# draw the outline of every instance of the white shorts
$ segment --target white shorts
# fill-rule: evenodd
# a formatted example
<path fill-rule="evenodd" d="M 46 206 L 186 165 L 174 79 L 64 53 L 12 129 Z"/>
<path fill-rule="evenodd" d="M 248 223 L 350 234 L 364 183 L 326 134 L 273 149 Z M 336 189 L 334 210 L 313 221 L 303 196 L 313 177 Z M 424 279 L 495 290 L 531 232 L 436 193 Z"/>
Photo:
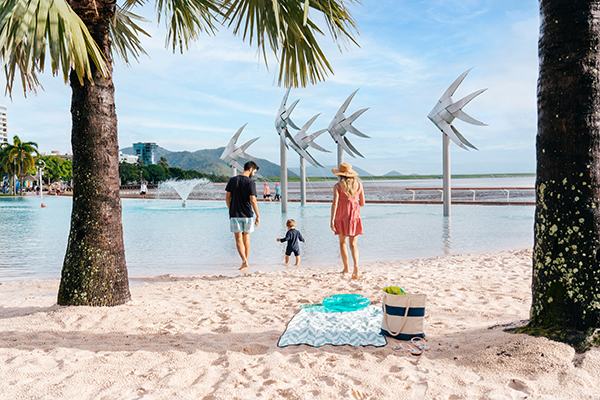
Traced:
<path fill-rule="evenodd" d="M 230 218 L 230 228 L 231 232 L 236 233 L 252 233 L 254 230 L 254 218 Z"/>

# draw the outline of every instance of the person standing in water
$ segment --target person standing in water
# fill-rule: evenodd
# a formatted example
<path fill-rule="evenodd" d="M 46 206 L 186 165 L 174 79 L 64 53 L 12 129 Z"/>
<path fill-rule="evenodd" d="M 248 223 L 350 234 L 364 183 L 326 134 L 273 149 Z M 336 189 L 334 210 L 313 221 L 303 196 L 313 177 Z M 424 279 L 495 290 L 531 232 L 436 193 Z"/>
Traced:
<path fill-rule="evenodd" d="M 242 261 L 240 270 L 247 268 L 250 249 L 250 233 L 254 232 L 254 227 L 258 227 L 260 220 L 258 208 L 256 186 L 252 178 L 259 168 L 257 164 L 253 161 L 249 161 L 244 164 L 244 170 L 242 174 L 231 178 L 228 182 L 226 188 L 226 203 L 229 211 L 230 221 L 230 229 L 234 234 L 237 250 Z M 254 219 L 253 209 L 256 216 Z"/>
<path fill-rule="evenodd" d="M 345 274 L 349 272 L 349 263 L 347 246 L 349 245 L 354 265 L 352 275 L 352 279 L 359 279 L 359 273 L 358 265 L 359 261 L 359 254 L 357 244 L 357 237 L 363 233 L 362 221 L 360 217 L 360 208 L 365 205 L 365 200 L 363 188 L 357 172 L 352 169 L 352 165 L 348 163 L 341 163 L 337 169 L 332 169 L 333 173 L 338 176 L 338 182 L 334 186 L 330 225 L 332 230 L 339 238 L 340 252 L 344 268 L 342 272 Z"/>
<path fill-rule="evenodd" d="M 280 193 L 280 188 L 279 183 L 275 183 L 275 192 L 274 201 L 279 201 L 281 200 Z"/>
<path fill-rule="evenodd" d="M 298 266 L 300 262 L 300 254 L 299 241 L 305 242 L 305 240 L 300 232 L 296 229 L 296 225 L 294 219 L 290 219 L 286 221 L 286 226 L 288 230 L 284 238 L 276 238 L 277 242 L 287 242 L 287 245 L 285 253 L 285 263 L 287 264 L 292 253 L 294 254 L 296 260 L 295 265 Z"/>

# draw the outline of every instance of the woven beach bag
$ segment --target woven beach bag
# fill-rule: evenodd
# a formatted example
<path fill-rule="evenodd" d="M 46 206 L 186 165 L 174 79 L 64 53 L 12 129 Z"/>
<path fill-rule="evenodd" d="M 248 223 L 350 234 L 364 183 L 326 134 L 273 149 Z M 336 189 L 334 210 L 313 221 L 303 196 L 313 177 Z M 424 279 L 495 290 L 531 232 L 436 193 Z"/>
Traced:
<path fill-rule="evenodd" d="M 426 294 L 415 294 L 395 295 L 383 291 L 382 305 L 383 311 L 383 316 L 381 332 L 383 334 L 401 340 L 409 340 L 414 337 L 424 337 L 424 322 L 426 299 Z"/>

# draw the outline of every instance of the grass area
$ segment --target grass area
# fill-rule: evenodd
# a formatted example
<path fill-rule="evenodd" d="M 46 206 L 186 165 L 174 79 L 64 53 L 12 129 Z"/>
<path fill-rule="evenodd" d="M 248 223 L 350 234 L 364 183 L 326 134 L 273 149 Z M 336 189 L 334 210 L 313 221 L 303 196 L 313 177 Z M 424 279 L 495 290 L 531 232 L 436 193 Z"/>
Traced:
<path fill-rule="evenodd" d="M 452 179 L 481 178 L 503 178 L 526 177 L 535 177 L 535 173 L 512 173 L 510 174 L 460 174 L 452 175 Z M 366 180 L 404 180 L 427 179 L 442 179 L 443 175 L 402 175 L 398 176 L 360 176 L 361 179 Z M 307 181 L 317 182 L 320 181 L 331 181 L 337 179 L 334 177 L 307 177 Z M 254 179 L 258 181 L 279 182 L 281 177 L 264 177 L 266 178 Z M 296 182 L 300 181 L 300 177 L 288 177 L 288 182 Z"/>

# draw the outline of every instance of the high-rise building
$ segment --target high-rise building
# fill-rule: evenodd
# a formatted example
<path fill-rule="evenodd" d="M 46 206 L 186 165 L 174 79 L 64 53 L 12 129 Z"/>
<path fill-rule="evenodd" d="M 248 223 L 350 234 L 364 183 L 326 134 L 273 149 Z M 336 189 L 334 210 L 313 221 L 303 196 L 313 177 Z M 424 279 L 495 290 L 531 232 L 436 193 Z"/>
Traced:
<path fill-rule="evenodd" d="M 4 104 L 0 104 L 0 145 L 3 143 L 7 143 L 8 141 L 7 117 L 7 108 Z"/>
<path fill-rule="evenodd" d="M 139 157 L 141 161 L 142 165 L 146 165 L 155 164 L 155 149 L 158 147 L 156 143 L 145 143 L 139 142 L 141 143 L 134 143 L 133 146 L 135 151 L 135 155 Z"/>

